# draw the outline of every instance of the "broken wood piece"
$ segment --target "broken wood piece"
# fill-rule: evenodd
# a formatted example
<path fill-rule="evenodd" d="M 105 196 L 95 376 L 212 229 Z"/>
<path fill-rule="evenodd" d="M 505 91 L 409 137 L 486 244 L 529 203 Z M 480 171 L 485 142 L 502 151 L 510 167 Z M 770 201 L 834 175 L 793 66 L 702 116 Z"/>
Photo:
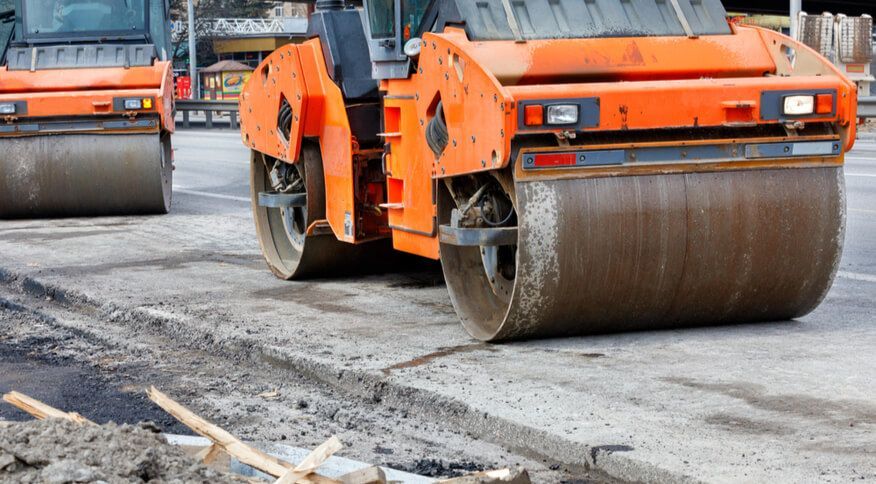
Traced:
<path fill-rule="evenodd" d="M 283 461 L 244 444 L 235 437 L 223 429 L 207 421 L 161 392 L 153 386 L 147 392 L 148 398 L 195 432 L 209 439 L 215 444 L 242 462 L 270 475 L 277 477 L 286 473 L 289 469 L 293 468 L 292 464 Z"/>
<path fill-rule="evenodd" d="M 3 395 L 3 400 L 21 410 L 40 420 L 51 418 L 55 418 L 69 420 L 82 425 L 97 425 L 83 416 L 75 412 L 65 412 L 50 406 L 40 401 L 28 396 L 15 391 Z"/>
<path fill-rule="evenodd" d="M 323 464 L 329 457 L 339 450 L 343 448 L 343 445 L 337 437 L 333 436 L 312 451 L 300 464 L 280 477 L 274 484 L 292 484 L 297 482 L 301 479 L 315 472 L 317 468 Z"/>
<path fill-rule="evenodd" d="M 478 472 L 454 478 L 438 481 L 438 484 L 530 484 L 531 482 L 528 473 L 525 469 L 517 469 L 513 470 L 508 468 L 495 470 Z"/>
<path fill-rule="evenodd" d="M 275 388 L 275 389 L 271 391 L 267 391 L 259 394 L 256 396 L 263 398 L 267 400 L 274 400 L 279 398 L 280 396 L 279 390 Z"/>
<path fill-rule="evenodd" d="M 348 473 L 338 478 L 341 483 L 346 484 L 386 484 L 387 480 L 383 469 L 377 466 L 372 466 Z"/>
<path fill-rule="evenodd" d="M 281 477 L 294 468 L 292 464 L 267 454 L 257 449 L 247 445 L 223 429 L 209 422 L 161 392 L 153 386 L 147 390 L 148 397 L 155 403 L 182 423 L 198 434 L 207 438 L 224 451 L 241 462 L 274 477 Z M 316 483 L 338 483 L 334 480 L 317 474 L 312 474 L 307 476 L 308 481 Z"/>
<path fill-rule="evenodd" d="M 207 465 L 211 464 L 224 450 L 216 444 L 211 444 L 210 446 L 206 447 L 202 450 L 196 455 L 196 459 L 197 459 Z"/>

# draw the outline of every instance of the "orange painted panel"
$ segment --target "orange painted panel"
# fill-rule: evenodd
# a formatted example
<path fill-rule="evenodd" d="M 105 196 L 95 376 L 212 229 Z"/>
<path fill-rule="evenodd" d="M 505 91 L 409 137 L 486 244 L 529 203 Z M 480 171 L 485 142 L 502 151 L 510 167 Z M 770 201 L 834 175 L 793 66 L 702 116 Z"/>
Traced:
<path fill-rule="evenodd" d="M 406 80 L 388 81 L 388 95 L 384 98 L 385 128 L 389 155 L 385 158 L 388 180 L 389 224 L 393 231 L 393 242 L 396 249 L 434 259 L 438 257 L 437 229 L 433 171 L 434 154 L 425 142 L 419 121 L 414 84 Z"/>
<path fill-rule="evenodd" d="M 342 92 L 329 76 L 319 40 L 313 39 L 300 45 L 286 45 L 272 53 L 256 70 L 244 88 L 240 99 L 241 113 L 241 133 L 244 143 L 251 148 L 290 163 L 297 163 L 302 137 L 319 138 L 325 177 L 326 203 L 326 217 L 336 237 L 340 240 L 353 243 L 357 242 L 353 161 L 353 142 Z M 289 141 L 285 141 L 277 130 L 277 118 L 283 98 L 289 102 L 293 110 L 293 122 Z"/>
<path fill-rule="evenodd" d="M 666 81 L 656 81 L 518 86 L 506 87 L 516 101 L 546 99 L 575 99 L 597 97 L 600 103 L 600 125 L 587 131 L 611 131 L 631 129 L 653 129 L 731 125 L 735 123 L 776 123 L 760 120 L 761 92 L 769 90 L 822 89 L 837 89 L 839 97 L 837 116 L 820 116 L 802 121 L 837 121 L 841 124 L 847 124 L 853 115 L 855 107 L 850 101 L 853 94 L 841 77 L 800 76 L 796 77 L 776 77 Z"/>
<path fill-rule="evenodd" d="M 153 66 L 143 67 L 131 67 L 127 69 L 119 67 L 87 69 L 46 70 L 32 71 L 10 71 L 5 67 L 0 68 L 0 93 L 12 93 L 66 91 L 101 90 L 124 88 L 131 89 L 160 88 L 165 77 L 168 62 L 156 62 Z"/>
<path fill-rule="evenodd" d="M 326 200 L 326 217 L 336 237 L 340 240 L 353 243 L 357 242 L 357 215 L 355 205 L 353 157 L 353 141 L 342 92 L 329 76 L 319 41 L 315 39 L 299 46 L 302 70 L 309 95 L 308 107 L 304 119 L 304 136 L 318 136 L 321 150 L 325 178 Z"/>
<path fill-rule="evenodd" d="M 471 42 L 461 38 L 455 28 L 447 31 L 471 57 L 505 85 L 597 81 L 620 81 L 741 77 L 759 77 L 775 71 L 775 64 L 764 48 L 758 32 L 740 28 L 732 35 L 689 37 L 647 37 L 538 40 L 523 42 L 505 41 Z"/>
<path fill-rule="evenodd" d="M 450 33 L 440 34 L 425 34 L 417 72 L 410 79 L 417 102 L 417 119 L 409 120 L 421 134 L 420 143 L 425 146 L 425 126 L 432 119 L 437 101 L 441 100 L 450 138 L 448 147 L 437 160 L 433 155 L 435 176 L 442 177 L 480 171 L 488 171 L 505 165 L 509 156 L 514 114 L 511 97 L 494 76 L 467 53 L 462 47 L 468 43 L 463 32 L 452 29 Z"/>
<path fill-rule="evenodd" d="M 155 65 L 160 66 L 164 69 L 164 74 L 156 102 L 156 106 L 161 116 L 163 128 L 171 133 L 175 132 L 174 105 L 174 88 L 172 67 L 172 63 L 168 61 L 166 62 L 156 62 Z"/>
<path fill-rule="evenodd" d="M 152 97 L 156 103 L 153 110 L 138 111 L 138 113 L 158 112 L 163 130 L 174 132 L 172 74 L 170 62 L 156 62 L 152 67 L 132 68 L 111 68 L 88 70 L 75 69 L 43 71 L 8 71 L 5 67 L 0 70 L 0 100 L 26 101 L 28 105 L 27 117 L 96 116 L 115 114 L 112 110 L 113 97 Z"/>
<path fill-rule="evenodd" d="M 292 163 L 298 159 L 303 132 L 301 128 L 301 116 L 306 106 L 308 95 L 301 72 L 299 53 L 296 46 L 289 45 L 280 48 L 265 59 L 254 72 L 244 87 L 239 98 L 241 123 L 241 136 L 245 145 L 278 159 Z M 278 115 L 283 98 L 289 102 L 293 112 L 292 127 L 289 140 L 284 139 L 283 135 L 277 131 Z"/>

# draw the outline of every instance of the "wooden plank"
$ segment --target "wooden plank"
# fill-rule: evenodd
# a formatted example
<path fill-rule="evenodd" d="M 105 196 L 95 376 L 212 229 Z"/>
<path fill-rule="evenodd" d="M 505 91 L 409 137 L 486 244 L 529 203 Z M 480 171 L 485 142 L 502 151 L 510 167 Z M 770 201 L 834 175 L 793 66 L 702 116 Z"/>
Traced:
<path fill-rule="evenodd" d="M 292 484 L 297 482 L 301 479 L 315 472 L 317 468 L 323 464 L 329 457 L 339 450 L 343 448 L 343 445 L 337 437 L 333 436 L 315 449 L 297 466 L 280 477 L 274 484 Z"/>
<path fill-rule="evenodd" d="M 62 411 L 21 393 L 13 391 L 3 395 L 3 400 L 12 405 L 24 411 L 37 419 L 41 420 L 49 418 L 58 418 L 72 421 L 82 425 L 97 425 L 80 414 L 73 412 L 66 412 Z"/>
<path fill-rule="evenodd" d="M 215 444 L 212 444 L 204 449 L 196 455 L 196 458 L 201 461 L 206 465 L 209 465 L 216 460 L 216 459 L 223 451 L 223 449 Z"/>
<path fill-rule="evenodd" d="M 365 468 L 344 475 L 338 478 L 344 484 L 386 484 L 387 480 L 384 471 L 379 467 L 374 466 Z"/>
<path fill-rule="evenodd" d="M 525 469 L 520 469 L 512 470 L 508 468 L 495 470 L 478 472 L 455 478 L 438 481 L 438 484 L 530 484 L 531 482 L 528 473 Z"/>
<path fill-rule="evenodd" d="M 147 395 L 151 400 L 188 427 L 198 434 L 209 439 L 216 445 L 241 462 L 270 475 L 279 478 L 295 468 L 291 463 L 279 459 L 247 445 L 223 429 L 209 422 L 161 392 L 153 386 L 147 390 Z M 311 474 L 302 480 L 317 483 L 337 483 L 338 481 L 316 474 Z"/>

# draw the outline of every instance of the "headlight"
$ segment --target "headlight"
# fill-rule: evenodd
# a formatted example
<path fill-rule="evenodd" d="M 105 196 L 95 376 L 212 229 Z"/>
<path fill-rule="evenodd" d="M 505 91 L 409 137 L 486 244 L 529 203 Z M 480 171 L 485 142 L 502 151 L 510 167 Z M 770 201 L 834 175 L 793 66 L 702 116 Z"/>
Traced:
<path fill-rule="evenodd" d="M 124 102 L 124 108 L 127 110 L 137 110 L 142 109 L 142 99 L 126 99 Z"/>
<path fill-rule="evenodd" d="M 569 125 L 578 124 L 579 118 L 579 105 L 552 105 L 547 107 L 547 115 L 546 117 L 548 125 Z"/>
<path fill-rule="evenodd" d="M 783 113 L 786 115 L 791 115 L 796 116 L 813 114 L 815 110 L 815 96 L 811 95 L 793 95 L 784 97 L 784 106 Z"/>
<path fill-rule="evenodd" d="M 8 115 L 15 114 L 16 112 L 16 105 L 13 103 L 0 103 L 0 114 Z"/>

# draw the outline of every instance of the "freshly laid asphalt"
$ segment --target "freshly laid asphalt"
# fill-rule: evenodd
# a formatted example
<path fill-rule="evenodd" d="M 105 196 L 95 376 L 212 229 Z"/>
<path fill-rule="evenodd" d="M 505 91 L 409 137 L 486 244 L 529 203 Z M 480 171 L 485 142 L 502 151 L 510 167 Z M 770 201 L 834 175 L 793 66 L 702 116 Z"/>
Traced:
<path fill-rule="evenodd" d="M 490 345 L 474 342 L 459 325 L 438 271 L 298 282 L 277 281 L 264 266 L 253 231 L 248 192 L 248 153 L 234 132 L 182 131 L 175 136 L 175 196 L 170 216 L 54 220 L 0 221 L 0 282 L 39 291 L 84 307 L 109 308 L 131 320 L 132 338 L 145 322 L 192 348 L 259 358 L 279 372 L 293 372 L 333 386 L 351 396 L 408 410 L 513 450 L 635 481 L 746 481 L 821 482 L 876 478 L 876 141 L 860 141 L 846 162 L 848 217 L 845 249 L 838 277 L 825 302 L 815 311 L 797 321 L 585 337 Z"/>

